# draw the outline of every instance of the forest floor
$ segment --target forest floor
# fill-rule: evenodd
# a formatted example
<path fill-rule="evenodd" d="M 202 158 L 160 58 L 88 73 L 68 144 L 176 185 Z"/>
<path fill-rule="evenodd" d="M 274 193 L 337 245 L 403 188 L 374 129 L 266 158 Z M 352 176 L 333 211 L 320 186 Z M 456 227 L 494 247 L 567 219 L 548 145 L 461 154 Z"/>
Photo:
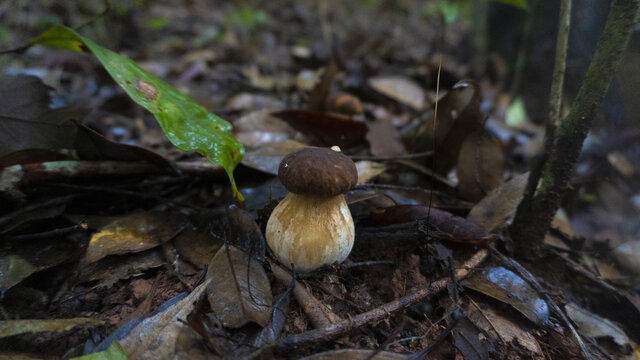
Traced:
<path fill-rule="evenodd" d="M 233 125 L 233 135 L 247 150 L 234 176 L 245 202 L 237 203 L 224 168 L 195 153 L 177 150 L 151 114 L 133 102 L 92 54 L 34 46 L 25 51 L 0 56 L 0 359 L 68 358 L 108 349 L 117 354 L 114 338 L 130 359 L 187 358 L 445 359 L 640 359 L 640 279 L 638 130 L 596 128 L 586 144 L 569 191 L 545 239 L 544 258 L 534 263 L 520 260 L 505 232 L 521 199 L 530 162 L 542 147 L 544 118 L 510 91 L 514 78 L 507 55 L 495 53 L 485 59 L 487 72 L 475 75 L 471 22 L 463 10 L 450 22 L 444 21 L 442 2 L 272 2 L 262 7 L 228 1 L 213 7 L 199 1 L 116 4 L 106 12 L 100 2 L 44 1 L 34 4 L 9 1 L 16 6 L 0 6 L 0 49 L 21 47 L 54 24 L 66 24 L 104 47 L 125 55 Z M 303 146 L 337 146 L 356 162 L 359 183 L 345 195 L 356 229 L 354 249 L 347 260 L 306 274 L 293 274 L 276 262 L 263 237 L 269 214 L 287 192 L 276 176 L 281 158 Z M 520 82 L 536 82 L 535 75 L 523 73 Z M 528 102 L 545 104 L 547 92 Z"/>

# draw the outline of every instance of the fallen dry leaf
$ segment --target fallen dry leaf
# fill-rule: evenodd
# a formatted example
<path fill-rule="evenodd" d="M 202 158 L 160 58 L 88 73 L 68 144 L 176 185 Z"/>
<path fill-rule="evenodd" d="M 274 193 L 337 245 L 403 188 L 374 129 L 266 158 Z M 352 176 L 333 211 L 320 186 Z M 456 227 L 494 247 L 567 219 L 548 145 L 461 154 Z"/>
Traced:
<path fill-rule="evenodd" d="M 462 143 L 458 157 L 457 165 L 458 187 L 462 198 L 471 201 L 478 201 L 503 182 L 504 164 L 504 155 L 501 149 L 495 140 L 483 129 L 472 132 L 468 135 Z"/>
<path fill-rule="evenodd" d="M 516 176 L 501 186 L 494 189 L 472 208 L 467 218 L 482 226 L 489 232 L 494 232 L 508 224 L 513 218 L 523 195 L 524 190 L 527 184 L 529 173 L 525 173 Z"/>
<path fill-rule="evenodd" d="M 178 213 L 136 211 L 117 219 L 103 227 L 91 237 L 85 256 L 84 263 L 89 264 L 108 256 L 143 251 L 160 245 L 176 236 L 183 229 L 184 221 Z"/>
<path fill-rule="evenodd" d="M 238 328 L 249 322 L 254 322 L 262 326 L 266 326 L 271 316 L 271 308 L 273 301 L 269 279 L 261 265 L 246 253 L 232 246 L 225 245 L 221 248 L 210 262 L 207 277 L 210 281 L 207 294 L 211 308 L 225 327 Z"/>
<path fill-rule="evenodd" d="M 380 77 L 375 77 L 368 80 L 368 85 L 378 92 L 386 96 L 403 104 L 408 105 L 415 110 L 418 111 L 423 110 L 425 102 L 425 93 L 423 89 L 413 81 L 407 78 L 399 76 L 382 76 Z"/>

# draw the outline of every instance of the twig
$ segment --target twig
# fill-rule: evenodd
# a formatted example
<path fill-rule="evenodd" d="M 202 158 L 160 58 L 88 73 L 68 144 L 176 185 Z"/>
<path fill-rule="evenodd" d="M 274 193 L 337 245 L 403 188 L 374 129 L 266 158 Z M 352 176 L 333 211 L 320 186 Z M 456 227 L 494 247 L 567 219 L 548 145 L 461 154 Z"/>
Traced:
<path fill-rule="evenodd" d="M 316 298 L 306 290 L 305 286 L 296 280 L 294 289 L 293 290 L 294 297 L 302 309 L 309 318 L 315 329 L 324 328 L 343 321 L 339 316 L 334 313 L 323 304 Z M 284 283 L 287 284 L 291 282 L 293 278 L 289 272 L 280 266 L 270 261 L 269 262 L 274 276 Z"/>
<path fill-rule="evenodd" d="M 365 160 L 376 161 L 386 161 L 405 160 L 419 158 L 428 157 L 433 155 L 433 150 L 416 153 L 392 156 L 371 156 L 351 155 L 350 158 L 355 161 Z"/>
<path fill-rule="evenodd" d="M 67 227 L 54 229 L 53 230 L 37 233 L 24 234 L 20 235 L 10 236 L 5 237 L 5 240 L 20 241 L 34 240 L 50 238 L 74 232 L 80 230 L 87 230 L 87 224 L 83 222 L 82 223 Z"/>
<path fill-rule="evenodd" d="M 274 344 L 275 349 L 281 353 L 299 348 L 307 347 L 319 342 L 326 341 L 357 328 L 383 319 L 393 313 L 411 306 L 417 303 L 433 297 L 446 289 L 452 281 L 447 277 L 435 281 L 430 286 L 388 303 L 369 311 L 356 316 L 351 319 L 342 321 L 338 323 L 324 328 L 312 330 L 299 334 L 290 336 L 283 339 Z M 477 252 L 464 263 L 463 266 L 456 270 L 456 278 L 460 280 L 465 278 L 470 275 L 475 268 L 486 259 L 488 252 L 485 248 Z"/>
<path fill-rule="evenodd" d="M 589 279 L 604 289 L 611 292 L 617 293 L 620 291 L 613 286 L 599 278 L 593 273 L 574 261 L 566 255 L 555 249 L 550 249 L 551 252 L 557 256 L 563 259 L 572 270 Z"/>
<path fill-rule="evenodd" d="M 458 324 L 461 314 L 457 310 L 452 313 L 450 322 L 445 329 L 438 335 L 436 339 L 431 342 L 427 347 L 419 352 L 412 355 L 407 360 L 421 360 L 426 356 L 439 344 L 449 335 Z"/>
<path fill-rule="evenodd" d="M 537 281 L 532 274 L 516 261 L 504 255 L 494 247 L 490 246 L 491 253 L 499 258 L 504 263 L 513 270 L 529 284 L 545 300 L 560 319 L 565 326 L 569 329 L 581 350 L 584 357 L 588 360 L 592 360 L 594 359 L 580 335 L 572 324 L 567 318 L 564 313 Z"/>

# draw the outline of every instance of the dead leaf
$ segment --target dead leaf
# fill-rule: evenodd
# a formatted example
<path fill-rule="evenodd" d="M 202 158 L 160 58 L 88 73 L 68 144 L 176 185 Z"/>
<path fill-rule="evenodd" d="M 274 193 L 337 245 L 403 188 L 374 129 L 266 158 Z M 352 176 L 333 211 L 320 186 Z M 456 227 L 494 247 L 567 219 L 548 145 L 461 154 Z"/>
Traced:
<path fill-rule="evenodd" d="M 359 146 L 365 142 L 368 129 L 367 125 L 363 122 L 355 121 L 335 115 L 318 112 L 302 110 L 286 110 L 277 112 L 271 114 L 283 120 L 296 130 L 306 135 L 316 139 L 316 145 L 323 146 L 331 146 L 336 145 L 344 149 Z"/>
<path fill-rule="evenodd" d="M 494 139 L 484 129 L 477 130 L 467 135 L 461 146 L 458 157 L 457 166 L 458 185 L 460 192 L 462 198 L 472 201 L 477 201 L 483 198 L 489 192 L 501 184 L 503 179 L 504 165 L 504 155 L 501 149 Z"/>
<path fill-rule="evenodd" d="M 493 237 L 489 236 L 483 228 L 471 221 L 454 215 L 448 212 L 422 205 L 398 205 L 385 208 L 383 212 L 379 213 L 373 213 L 370 217 L 379 224 L 386 225 L 409 222 L 417 220 L 425 220 L 444 234 L 446 234 L 454 241 L 475 243 L 479 245 L 492 241 Z"/>
<path fill-rule="evenodd" d="M 225 245 L 221 248 L 210 262 L 207 277 L 210 281 L 207 293 L 210 305 L 213 311 L 225 327 L 238 328 L 249 322 L 254 322 L 264 327 L 268 324 L 271 314 L 271 308 L 273 301 L 269 279 L 261 265 L 246 253 L 232 246 Z"/>
<path fill-rule="evenodd" d="M 531 329 L 522 324 L 517 324 L 512 321 L 499 312 L 490 304 L 481 299 L 475 298 L 470 298 L 471 302 L 465 305 L 464 312 L 473 323 L 494 339 L 494 341 L 500 341 L 506 345 L 514 341 L 534 354 L 542 355 L 542 350 Z"/>
<path fill-rule="evenodd" d="M 178 213 L 136 211 L 118 219 L 103 227 L 91 237 L 84 260 L 85 264 L 92 263 L 109 255 L 117 255 L 127 253 L 138 252 L 156 247 L 170 240 L 182 230 L 185 222 Z"/>
<path fill-rule="evenodd" d="M 413 81 L 407 78 L 399 76 L 382 76 L 380 77 L 370 78 L 367 83 L 372 88 L 378 92 L 392 99 L 409 106 L 418 112 L 424 108 L 425 100 L 425 93 L 423 89 Z"/>
<path fill-rule="evenodd" d="M 252 258 L 261 263 L 265 261 L 266 243 L 263 234 L 253 217 L 249 212 L 234 204 L 226 207 L 226 217 L 228 228 L 225 235 L 228 243 L 250 254 Z"/>
<path fill-rule="evenodd" d="M 278 142 L 266 143 L 254 149 L 247 152 L 243 158 L 242 163 L 247 166 L 273 175 L 278 175 L 278 169 L 283 157 L 306 146 L 299 142 L 292 140 L 284 140 Z"/>
<path fill-rule="evenodd" d="M 581 333 L 592 338 L 611 338 L 618 346 L 623 347 L 630 346 L 630 340 L 621 328 L 609 320 L 599 316 L 586 310 L 574 303 L 569 303 L 564 306 L 567 314 L 572 321 L 576 323 Z"/>
<path fill-rule="evenodd" d="M 95 286 L 96 288 L 101 287 L 108 288 L 114 285 L 117 281 L 126 279 L 143 274 L 145 270 L 162 266 L 166 263 L 164 256 L 154 248 L 153 250 L 137 253 L 118 256 L 107 257 L 82 268 L 78 275 L 77 285 L 83 282 L 100 280 Z"/>
<path fill-rule="evenodd" d="M 195 289 L 187 296 L 175 303 L 171 299 L 167 302 L 154 314 L 140 321 L 136 321 L 132 324 L 136 324 L 132 329 L 125 329 L 121 327 L 123 334 L 117 337 L 130 359 L 155 360 L 173 359 L 176 348 L 177 340 L 181 333 L 188 326 L 179 320 L 186 319 L 193 309 L 197 299 L 201 296 L 209 284 L 211 280 L 207 279 Z"/>
<path fill-rule="evenodd" d="M 640 241 L 636 240 L 632 240 L 627 242 L 626 242 L 619 245 L 613 249 L 613 255 L 617 263 L 625 269 L 630 272 L 632 276 L 636 277 L 640 277 Z"/>
<path fill-rule="evenodd" d="M 322 112 L 326 110 L 325 105 L 329 96 L 334 78 L 338 70 L 338 67 L 335 61 L 331 61 L 324 70 L 319 82 L 315 85 L 310 94 L 307 106 L 308 110 Z"/>
<path fill-rule="evenodd" d="M 250 111 L 262 109 L 280 109 L 284 107 L 284 103 L 274 97 L 262 94 L 244 93 L 239 93 L 230 98 L 227 103 L 227 107 L 232 110 L 241 111 Z"/>
<path fill-rule="evenodd" d="M 456 83 L 452 88 L 442 99 L 438 105 L 437 118 L 428 118 L 418 129 L 411 142 L 410 153 L 424 152 L 430 150 L 435 150 L 436 161 L 432 164 L 438 173 L 445 175 L 457 164 L 459 151 L 465 138 L 471 133 L 483 128 L 483 119 L 480 109 L 480 89 L 478 84 L 472 81 L 466 80 Z"/>
<path fill-rule="evenodd" d="M 37 271 L 37 268 L 20 256 L 16 255 L 0 256 L 0 299 L 6 291 L 28 277 L 32 274 Z"/>
<path fill-rule="evenodd" d="M 387 166 L 382 163 L 371 161 L 363 160 L 355 163 L 358 174 L 358 184 L 363 184 L 368 182 L 383 173 L 387 170 Z"/>
<path fill-rule="evenodd" d="M 233 122 L 234 128 L 234 134 L 237 140 L 249 147 L 256 147 L 268 143 L 279 142 L 296 137 L 297 131 L 283 120 L 271 115 L 272 110 L 266 109 L 249 112 Z"/>
<path fill-rule="evenodd" d="M 375 121 L 368 123 L 369 130 L 366 136 L 366 138 L 370 146 L 371 155 L 384 157 L 401 155 L 406 154 L 406 152 L 399 132 L 393 124 L 391 118 L 378 118 Z"/>
<path fill-rule="evenodd" d="M 508 225 L 515 215 L 518 206 L 522 198 L 524 190 L 526 187 L 529 173 L 525 173 L 516 176 L 501 186 L 494 189 L 472 208 L 467 218 L 482 226 L 489 232 L 494 232 L 498 229 Z"/>
<path fill-rule="evenodd" d="M 62 319 L 40 320 L 33 319 L 19 320 L 4 320 L 0 321 L 0 338 L 21 334 L 29 333 L 52 332 L 61 332 L 70 330 L 77 326 L 87 326 L 92 327 L 104 325 L 104 320 L 99 320 L 88 318 L 70 318 L 68 319 Z"/>
<path fill-rule="evenodd" d="M 546 302 L 540 298 L 533 288 L 528 284 L 518 275 L 502 266 L 496 267 L 488 267 L 463 281 L 462 285 L 486 295 L 511 306 L 531 321 L 540 326 L 547 326 L 549 319 L 549 308 Z"/>
<path fill-rule="evenodd" d="M 179 234 L 173 241 L 174 246 L 179 254 L 192 264 L 200 268 L 201 268 L 210 261 L 223 244 L 222 239 L 212 236 L 209 232 L 202 229 L 187 229 Z"/>
<path fill-rule="evenodd" d="M 370 359 L 379 360 L 406 360 L 410 358 L 410 355 L 400 354 L 386 351 L 382 351 L 359 349 L 342 349 L 340 350 L 332 350 L 316 354 L 301 359 L 304 360 L 366 360 Z"/>
<path fill-rule="evenodd" d="M 478 327 L 465 316 L 462 316 L 459 320 L 458 324 L 452 331 L 454 338 L 454 344 L 463 355 L 464 359 L 473 360 L 485 360 L 489 359 L 489 353 L 493 350 L 493 346 L 489 342 Z"/>

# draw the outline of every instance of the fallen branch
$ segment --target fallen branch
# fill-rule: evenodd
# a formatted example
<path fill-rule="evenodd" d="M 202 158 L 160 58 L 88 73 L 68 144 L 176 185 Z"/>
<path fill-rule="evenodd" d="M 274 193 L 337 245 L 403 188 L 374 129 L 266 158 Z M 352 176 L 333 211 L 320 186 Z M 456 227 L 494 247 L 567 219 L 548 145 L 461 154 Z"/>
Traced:
<path fill-rule="evenodd" d="M 258 358 L 263 351 L 275 350 L 276 352 L 283 353 L 289 352 L 296 349 L 308 347 L 318 343 L 324 342 L 362 326 L 380 321 L 387 317 L 391 314 L 433 297 L 446 289 L 451 282 L 451 278 L 447 277 L 435 281 L 430 286 L 366 312 L 349 319 L 324 328 L 311 330 L 300 334 L 289 336 L 279 341 L 267 348 L 259 350 L 250 357 L 254 358 Z M 459 280 L 463 279 L 470 275 L 472 271 L 484 261 L 488 255 L 487 249 L 482 249 L 469 258 L 462 266 L 455 271 L 455 278 Z"/>

